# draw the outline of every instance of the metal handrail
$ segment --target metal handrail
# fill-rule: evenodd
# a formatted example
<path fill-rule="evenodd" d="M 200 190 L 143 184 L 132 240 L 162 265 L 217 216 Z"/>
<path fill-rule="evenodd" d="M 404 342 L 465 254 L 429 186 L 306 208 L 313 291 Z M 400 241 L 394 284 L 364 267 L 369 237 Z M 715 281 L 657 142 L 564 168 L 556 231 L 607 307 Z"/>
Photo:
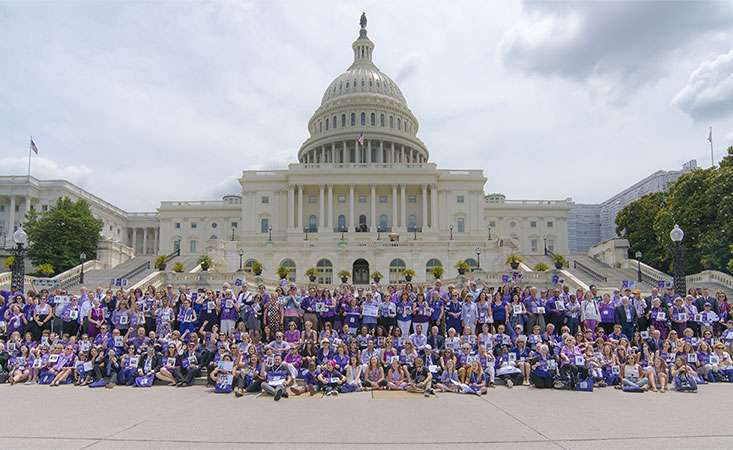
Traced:
<path fill-rule="evenodd" d="M 146 270 L 150 269 L 151 265 L 151 261 L 146 261 L 146 262 L 132 269 L 126 273 L 116 278 L 125 279 L 129 279 L 135 276 L 145 270 Z"/>
<path fill-rule="evenodd" d="M 607 278 L 591 268 L 581 263 L 574 259 L 573 264 L 573 268 L 578 268 L 586 273 L 595 279 L 599 281 L 608 282 Z"/>

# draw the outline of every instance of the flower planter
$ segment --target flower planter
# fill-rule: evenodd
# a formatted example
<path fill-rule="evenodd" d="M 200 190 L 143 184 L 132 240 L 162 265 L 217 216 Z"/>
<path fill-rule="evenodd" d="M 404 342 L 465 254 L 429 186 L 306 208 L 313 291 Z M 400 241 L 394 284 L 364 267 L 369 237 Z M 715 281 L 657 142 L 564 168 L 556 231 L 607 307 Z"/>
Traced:
<path fill-rule="evenodd" d="M 315 276 L 309 276 L 309 278 L 310 282 L 314 283 L 316 281 L 317 277 Z"/>
<path fill-rule="evenodd" d="M 511 263 L 510 265 L 513 270 L 517 270 L 519 266 L 519 263 Z"/>
<path fill-rule="evenodd" d="M 561 270 L 563 268 L 563 264 L 561 263 L 556 263 L 554 264 L 556 269 Z"/>
<path fill-rule="evenodd" d="M 458 269 L 458 273 L 461 275 L 464 275 L 466 273 L 466 269 Z"/>
<path fill-rule="evenodd" d="M 407 282 L 411 282 L 412 280 L 412 276 L 405 276 L 405 279 Z"/>
<path fill-rule="evenodd" d="M 348 278 L 346 277 L 341 277 L 341 280 L 343 284 L 346 284 L 348 280 Z"/>

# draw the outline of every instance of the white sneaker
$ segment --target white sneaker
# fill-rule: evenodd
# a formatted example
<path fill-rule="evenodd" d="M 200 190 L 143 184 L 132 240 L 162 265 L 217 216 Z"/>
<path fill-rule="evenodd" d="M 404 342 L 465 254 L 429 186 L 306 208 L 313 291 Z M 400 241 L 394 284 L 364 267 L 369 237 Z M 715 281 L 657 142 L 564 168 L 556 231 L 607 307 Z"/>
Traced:
<path fill-rule="evenodd" d="M 507 379 L 506 384 L 507 388 L 512 388 L 514 385 L 513 381 L 511 379 Z"/>

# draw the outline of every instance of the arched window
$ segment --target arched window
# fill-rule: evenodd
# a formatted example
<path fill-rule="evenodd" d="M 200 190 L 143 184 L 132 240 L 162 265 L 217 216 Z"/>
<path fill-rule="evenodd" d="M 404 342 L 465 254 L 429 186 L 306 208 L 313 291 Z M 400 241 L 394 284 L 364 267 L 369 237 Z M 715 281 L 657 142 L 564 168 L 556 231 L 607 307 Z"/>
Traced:
<path fill-rule="evenodd" d="M 400 130 L 401 130 L 401 119 L 399 118 L 397 118 L 397 129 Z"/>
<path fill-rule="evenodd" d="M 333 128 L 337 128 L 337 116 L 334 115 L 332 119 Z"/>
<path fill-rule="evenodd" d="M 339 215 L 337 219 L 337 224 L 338 230 L 342 230 L 346 231 L 346 219 L 344 215 L 342 214 L 343 215 Z"/>
<path fill-rule="evenodd" d="M 465 231 L 465 219 L 462 217 L 460 217 L 456 219 L 456 228 L 458 233 L 464 233 Z"/>
<path fill-rule="evenodd" d="M 371 113 L 370 118 L 370 124 L 371 126 L 375 126 L 376 124 L 376 115 L 375 113 Z"/>
<path fill-rule="evenodd" d="M 355 113 L 351 113 L 351 118 L 350 123 L 351 121 L 351 126 L 355 126 L 356 124 L 356 115 Z"/>
<path fill-rule="evenodd" d="M 287 258 L 281 261 L 280 266 L 284 267 L 288 269 L 288 271 L 286 279 L 290 282 L 296 282 L 296 267 L 295 262 L 291 259 Z"/>
<path fill-rule="evenodd" d="M 406 267 L 405 263 L 402 259 L 396 258 L 391 261 L 389 267 L 389 283 L 398 283 L 404 281 L 404 271 Z"/>
<path fill-rule="evenodd" d="M 363 126 L 367 125 L 366 124 L 366 114 L 365 112 L 361 112 L 360 117 L 360 124 Z"/>
<path fill-rule="evenodd" d="M 385 126 L 385 118 L 384 114 L 380 114 L 380 126 L 383 127 Z"/>
<path fill-rule="evenodd" d="M 408 217 L 408 231 L 415 231 L 416 227 L 416 215 L 412 214 L 411 213 Z"/>
<path fill-rule="evenodd" d="M 394 118 L 395 117 L 391 116 L 389 118 L 389 128 L 394 128 Z"/>
<path fill-rule="evenodd" d="M 341 119 L 341 127 L 345 127 L 346 125 L 346 115 L 344 114 L 342 114 Z"/>
<path fill-rule="evenodd" d="M 178 237 L 178 236 L 174 238 L 173 243 L 173 248 L 174 252 L 180 252 L 181 248 L 181 237 Z"/>
<path fill-rule="evenodd" d="M 443 267 L 443 266 L 440 260 L 435 258 L 431 258 L 426 264 L 426 279 L 429 280 L 435 277 L 433 275 L 432 273 L 434 268 L 437 267 Z"/>
<path fill-rule="evenodd" d="M 316 232 L 317 230 L 317 219 L 316 215 L 310 215 L 308 219 L 308 226 L 309 232 Z"/>
<path fill-rule="evenodd" d="M 319 133 L 322 132 L 322 123 L 323 122 L 319 121 Z"/>
<path fill-rule="evenodd" d="M 381 214 L 379 218 L 379 227 L 381 231 L 388 231 L 389 225 L 389 220 L 387 215 L 385 214 Z"/>
<path fill-rule="evenodd" d="M 359 223 L 358 229 L 359 231 L 364 232 L 368 231 L 368 228 L 366 215 L 362 214 L 360 214 L 358 220 L 358 225 Z"/>
<path fill-rule="evenodd" d="M 255 259 L 248 259 L 245 263 L 243 267 L 243 270 L 247 273 L 252 273 L 252 267 L 255 261 Z"/>
<path fill-rule="evenodd" d="M 317 277 L 317 282 L 320 284 L 331 284 L 332 282 L 333 267 L 331 261 L 327 259 L 322 259 L 317 262 L 316 267 L 318 273 Z"/>
<path fill-rule="evenodd" d="M 326 118 L 325 125 L 325 129 L 328 130 L 329 128 L 329 122 L 330 122 L 329 118 Z"/>

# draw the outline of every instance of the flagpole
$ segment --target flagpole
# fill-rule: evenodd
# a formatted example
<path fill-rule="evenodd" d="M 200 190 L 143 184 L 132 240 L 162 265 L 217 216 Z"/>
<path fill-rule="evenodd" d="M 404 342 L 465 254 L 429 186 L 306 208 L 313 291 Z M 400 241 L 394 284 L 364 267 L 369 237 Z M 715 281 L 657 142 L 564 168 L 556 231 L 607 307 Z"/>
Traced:
<path fill-rule="evenodd" d="M 714 151 L 712 133 L 712 127 L 710 127 L 709 138 L 711 153 L 711 167 L 715 166 L 714 165 Z"/>
<path fill-rule="evenodd" d="M 32 137 L 31 135 L 29 145 L 28 164 L 28 177 L 30 181 L 31 171 L 31 161 L 32 155 L 31 157 L 32 147 Z"/>

